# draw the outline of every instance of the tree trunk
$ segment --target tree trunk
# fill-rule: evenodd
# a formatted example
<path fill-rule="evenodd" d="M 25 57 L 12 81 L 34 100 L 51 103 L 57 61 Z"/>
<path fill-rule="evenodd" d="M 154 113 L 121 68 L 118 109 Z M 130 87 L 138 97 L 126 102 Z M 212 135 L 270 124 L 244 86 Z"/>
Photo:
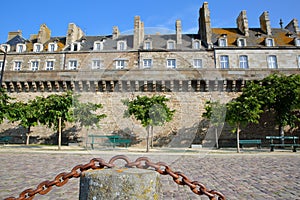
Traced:
<path fill-rule="evenodd" d="M 153 126 L 150 126 L 151 130 L 151 147 L 153 150 Z"/>
<path fill-rule="evenodd" d="M 237 153 L 240 153 L 240 148 L 239 141 L 240 127 L 239 122 L 237 125 Z"/>
<path fill-rule="evenodd" d="M 61 137 L 62 139 L 61 134 L 61 117 L 59 117 L 58 133 L 58 150 L 61 150 Z"/>
<path fill-rule="evenodd" d="M 218 127 L 215 126 L 215 136 L 216 148 L 219 149 L 218 138 Z"/>
<path fill-rule="evenodd" d="M 281 137 L 284 137 L 285 133 L 284 132 L 284 127 L 281 125 L 279 125 L 279 133 Z M 284 144 L 284 138 L 281 139 L 281 144 Z"/>
<path fill-rule="evenodd" d="M 28 127 L 26 135 L 26 145 L 29 145 L 30 141 L 30 127 Z"/>
<path fill-rule="evenodd" d="M 146 152 L 149 152 L 149 131 L 150 127 L 148 125 L 146 128 L 147 132 L 146 141 Z"/>

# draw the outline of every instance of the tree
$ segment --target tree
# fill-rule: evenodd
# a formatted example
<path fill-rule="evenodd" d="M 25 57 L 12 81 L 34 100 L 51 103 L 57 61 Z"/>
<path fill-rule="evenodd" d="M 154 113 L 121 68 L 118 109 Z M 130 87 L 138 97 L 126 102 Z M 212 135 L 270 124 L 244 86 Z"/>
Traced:
<path fill-rule="evenodd" d="M 166 102 L 170 100 L 164 96 L 156 95 L 155 95 L 151 97 L 143 96 L 138 96 L 133 100 L 126 99 L 122 101 L 125 106 L 126 104 L 127 108 L 128 109 L 124 111 L 124 117 L 129 117 L 133 115 L 136 119 L 140 121 L 143 127 L 146 127 L 147 133 L 147 138 L 146 136 L 147 143 L 146 152 L 149 152 L 149 142 L 150 128 L 151 130 L 151 145 L 153 148 L 153 126 L 160 126 L 164 125 L 165 122 L 167 122 L 171 121 L 174 114 L 175 110 L 171 110 L 166 104 Z"/>
<path fill-rule="evenodd" d="M 39 115 L 40 103 L 37 99 L 33 99 L 35 100 L 32 100 L 27 103 L 19 102 L 15 102 L 10 105 L 9 113 L 8 118 L 11 122 L 19 121 L 19 125 L 20 125 L 27 129 L 26 136 L 26 145 L 29 145 L 30 135 L 31 131 L 31 127 L 38 125 L 38 122 L 40 117 Z"/>
<path fill-rule="evenodd" d="M 249 97 L 247 96 L 242 95 L 237 98 L 233 100 L 226 104 L 227 110 L 226 116 L 226 120 L 230 125 L 234 126 L 234 131 L 236 132 L 237 136 L 237 151 L 239 154 L 240 150 L 239 143 L 239 138 L 240 130 L 241 126 L 245 126 L 249 123 L 258 123 L 260 118 L 260 114 L 264 111 L 261 108 L 261 103 L 257 98 L 252 96 Z"/>
<path fill-rule="evenodd" d="M 210 120 L 210 122 L 215 131 L 215 136 L 216 148 L 219 148 L 218 137 L 218 129 L 219 127 L 224 125 L 225 121 L 226 113 L 226 104 L 222 104 L 218 101 L 212 102 L 207 100 L 205 108 L 206 112 L 203 113 L 202 117 L 206 118 L 206 119 Z"/>
<path fill-rule="evenodd" d="M 0 90 L 0 122 L 1 124 L 6 117 L 7 119 L 7 115 L 9 110 L 8 108 L 9 106 L 9 101 L 13 99 L 12 98 L 8 96 L 5 90 L 1 87 Z"/>

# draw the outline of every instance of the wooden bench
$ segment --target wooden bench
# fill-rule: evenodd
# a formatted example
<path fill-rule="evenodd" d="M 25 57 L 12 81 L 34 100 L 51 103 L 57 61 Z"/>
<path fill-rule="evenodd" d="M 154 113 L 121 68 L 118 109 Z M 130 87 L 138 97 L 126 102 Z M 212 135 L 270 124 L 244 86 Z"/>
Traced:
<path fill-rule="evenodd" d="M 275 147 L 292 147 L 293 152 L 296 152 L 297 147 L 299 147 L 300 145 L 295 141 L 299 139 L 299 137 L 295 136 L 266 136 L 266 139 L 270 140 L 270 151 L 273 152 Z M 286 142 L 287 140 L 289 141 L 288 143 Z M 275 144 L 274 141 L 277 141 Z"/>
<path fill-rule="evenodd" d="M 112 145 L 114 149 L 116 146 L 123 145 L 123 143 L 126 147 L 127 148 L 131 142 L 131 140 L 130 139 L 122 138 L 118 135 L 96 135 L 92 134 L 87 136 L 89 137 L 87 138 L 91 138 L 91 141 L 88 141 L 89 139 L 87 141 L 87 144 L 90 144 L 92 149 L 94 149 L 94 144 L 111 145 Z M 95 140 L 98 138 L 99 138 L 99 140 Z"/>
<path fill-rule="evenodd" d="M 261 140 L 257 139 L 258 140 L 239 140 L 239 145 L 240 143 L 241 148 L 243 148 L 243 145 L 248 144 L 246 145 L 250 144 L 254 144 L 257 145 L 258 148 L 261 148 L 261 144 L 262 144 Z"/>
<path fill-rule="evenodd" d="M 6 144 L 10 144 L 8 143 L 10 142 L 14 139 L 13 138 L 12 136 L 0 136 L 0 143 Z"/>

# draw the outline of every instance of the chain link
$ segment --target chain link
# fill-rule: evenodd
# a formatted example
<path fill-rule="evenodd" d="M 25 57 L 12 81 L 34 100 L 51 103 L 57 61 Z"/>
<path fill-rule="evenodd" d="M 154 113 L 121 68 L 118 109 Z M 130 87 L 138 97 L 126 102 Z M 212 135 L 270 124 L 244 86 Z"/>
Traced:
<path fill-rule="evenodd" d="M 131 162 L 127 156 L 122 155 L 118 155 L 111 158 L 109 162 L 107 162 L 100 158 L 93 158 L 89 163 L 82 165 L 78 165 L 73 168 L 69 173 L 64 172 L 59 174 L 51 181 L 47 180 L 42 182 L 34 189 L 29 188 L 20 193 L 19 198 L 10 197 L 3 200 L 32 200 L 36 194 L 44 195 L 51 191 L 52 187 L 55 186 L 60 187 L 66 184 L 70 179 L 79 177 L 86 171 L 92 169 L 92 170 L 99 169 L 108 168 L 112 168 L 116 167 L 115 162 L 121 160 L 125 161 L 126 163 L 124 166 L 128 168 L 132 168 L 134 167 L 142 169 L 153 169 L 162 175 L 168 175 L 172 177 L 175 183 L 179 185 L 187 185 L 195 194 L 200 195 L 205 195 L 211 200 L 226 200 L 225 196 L 221 193 L 213 190 L 209 190 L 201 183 L 197 181 L 191 181 L 186 175 L 181 172 L 174 172 L 167 164 L 163 162 L 159 162 L 155 163 L 150 161 L 148 157 L 138 157 L 135 161 Z"/>

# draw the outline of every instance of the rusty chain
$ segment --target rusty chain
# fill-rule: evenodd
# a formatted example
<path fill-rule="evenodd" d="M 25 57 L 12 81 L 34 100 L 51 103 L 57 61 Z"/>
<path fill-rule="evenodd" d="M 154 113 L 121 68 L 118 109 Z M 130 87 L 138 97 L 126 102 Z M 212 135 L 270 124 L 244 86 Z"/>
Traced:
<path fill-rule="evenodd" d="M 197 181 L 192 181 L 184 174 L 180 172 L 174 172 L 166 163 L 162 162 L 153 163 L 146 157 L 141 157 L 137 158 L 134 162 L 130 162 L 128 157 L 123 155 L 119 155 L 111 158 L 109 162 L 105 162 L 105 160 L 98 158 L 93 158 L 89 163 L 82 165 L 78 165 L 73 168 L 69 173 L 64 172 L 59 174 L 51 181 L 47 180 L 42 182 L 34 189 L 27 189 L 20 193 L 18 198 L 10 197 L 3 200 L 32 200 L 36 194 L 44 195 L 51 191 L 53 186 L 61 187 L 67 183 L 69 179 L 73 178 L 77 178 L 81 176 L 84 171 L 91 170 L 107 168 L 113 168 L 117 166 L 114 163 L 118 160 L 122 160 L 126 162 L 125 167 L 130 168 L 137 167 L 135 168 L 146 169 L 151 168 L 158 172 L 159 174 L 164 175 L 168 175 L 172 177 L 174 181 L 179 185 L 187 185 L 195 194 L 200 195 L 205 195 L 211 200 L 226 200 L 225 196 L 221 193 L 213 190 L 209 190 L 201 183 Z"/>

